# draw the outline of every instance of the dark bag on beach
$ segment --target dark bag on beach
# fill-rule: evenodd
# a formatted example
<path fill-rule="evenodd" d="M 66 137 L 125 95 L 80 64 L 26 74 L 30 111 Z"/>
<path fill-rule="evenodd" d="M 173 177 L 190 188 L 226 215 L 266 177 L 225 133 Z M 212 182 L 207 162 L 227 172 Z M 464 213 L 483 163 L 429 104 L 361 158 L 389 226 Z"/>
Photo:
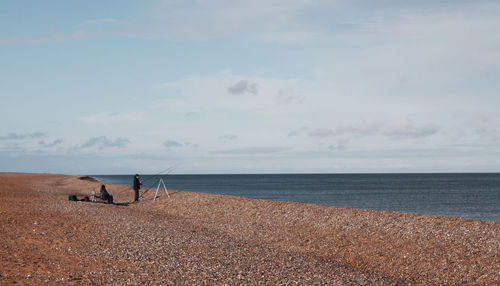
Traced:
<path fill-rule="evenodd" d="M 69 198 L 70 201 L 77 201 L 77 199 L 76 195 L 70 195 Z"/>

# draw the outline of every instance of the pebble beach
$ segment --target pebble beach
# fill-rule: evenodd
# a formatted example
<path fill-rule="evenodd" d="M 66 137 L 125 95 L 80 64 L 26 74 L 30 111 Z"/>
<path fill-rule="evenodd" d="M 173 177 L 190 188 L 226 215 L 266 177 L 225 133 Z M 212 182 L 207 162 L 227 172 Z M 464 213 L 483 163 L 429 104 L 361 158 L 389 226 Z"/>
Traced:
<path fill-rule="evenodd" d="M 114 197 L 115 205 L 68 200 L 68 195 L 89 196 L 93 188 L 98 192 L 101 183 L 76 176 L 37 174 L 0 173 L 0 285 L 498 285 L 500 278 L 500 223 L 470 219 L 342 208 L 287 202 L 281 202 L 169 190 L 169 198 L 162 190 L 154 201 L 155 190 L 148 190 L 138 203 L 131 203 L 134 194 L 130 187 L 106 184 L 107 189 Z"/>

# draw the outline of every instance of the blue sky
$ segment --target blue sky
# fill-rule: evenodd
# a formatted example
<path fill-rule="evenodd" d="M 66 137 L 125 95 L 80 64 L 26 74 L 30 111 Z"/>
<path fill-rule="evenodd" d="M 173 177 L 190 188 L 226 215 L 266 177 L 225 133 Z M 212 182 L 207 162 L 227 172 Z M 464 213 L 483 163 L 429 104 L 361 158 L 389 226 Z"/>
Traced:
<path fill-rule="evenodd" d="M 177 173 L 253 173 L 316 172 L 339 173 L 368 172 L 500 172 L 500 49 L 500 4 L 496 1 L 307 1 L 300 0 L 196 1 L 152 0 L 148 1 L 1 1 L 0 14 L 0 171 L 42 172 L 80 174 L 155 173 L 175 164 Z"/>

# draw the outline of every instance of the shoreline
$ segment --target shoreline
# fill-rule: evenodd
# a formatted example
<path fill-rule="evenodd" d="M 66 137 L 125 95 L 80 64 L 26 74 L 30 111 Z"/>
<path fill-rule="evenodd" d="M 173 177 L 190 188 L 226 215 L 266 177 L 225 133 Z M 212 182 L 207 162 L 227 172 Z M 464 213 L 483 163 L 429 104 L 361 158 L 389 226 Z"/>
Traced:
<path fill-rule="evenodd" d="M 335 285 L 409 285 L 464 284 L 496 285 L 499 271 L 500 223 L 461 218 L 342 208 L 300 203 L 271 201 L 238 197 L 169 190 L 170 198 L 161 192 L 157 200 L 153 202 L 154 190 L 148 192 L 142 202 L 125 206 L 117 206 L 68 201 L 68 194 L 89 195 L 92 187 L 98 191 L 99 182 L 80 180 L 79 176 L 0 173 L 0 183 L 6 187 L 0 191 L 4 201 L 0 202 L 2 233 L 0 237 L 2 257 L 10 257 L 1 261 L 0 282 L 9 284 L 14 281 L 25 283 L 63 283 L 62 278 L 79 278 L 71 283 L 117 284 L 179 284 L 206 283 L 210 285 L 227 284 L 328 283 Z M 132 200 L 133 192 L 125 186 L 106 184 L 108 190 L 115 198 L 115 202 L 124 203 Z M 137 265 L 142 265 L 145 275 L 138 274 Z M 47 251 L 56 252 L 54 258 L 44 255 Z M 59 261 L 65 261 L 65 266 L 59 269 L 53 265 L 63 265 Z M 94 240 L 107 242 L 96 246 Z M 141 243 L 131 243 L 130 239 L 138 239 Z"/>
<path fill-rule="evenodd" d="M 447 175 L 438 174 L 394 175 L 390 174 L 385 177 L 374 174 L 370 176 L 364 175 L 340 175 L 334 174 L 312 175 L 285 174 L 275 175 L 271 174 L 261 175 L 245 174 L 247 175 L 170 175 L 164 178 L 168 188 L 176 188 L 186 191 L 210 194 L 221 194 L 260 199 L 288 202 L 295 202 L 327 206 L 383 211 L 391 211 L 407 213 L 451 217 L 467 218 L 484 221 L 500 222 L 500 213 L 497 205 L 499 188 L 500 176 L 493 174 L 471 174 L 463 176 L 455 174 Z M 130 184 L 129 175 L 95 175 L 104 183 Z M 155 175 L 143 175 L 143 178 L 150 182 L 145 185 L 156 189 L 158 180 L 161 176 Z M 156 181 L 150 178 L 156 176 Z"/>

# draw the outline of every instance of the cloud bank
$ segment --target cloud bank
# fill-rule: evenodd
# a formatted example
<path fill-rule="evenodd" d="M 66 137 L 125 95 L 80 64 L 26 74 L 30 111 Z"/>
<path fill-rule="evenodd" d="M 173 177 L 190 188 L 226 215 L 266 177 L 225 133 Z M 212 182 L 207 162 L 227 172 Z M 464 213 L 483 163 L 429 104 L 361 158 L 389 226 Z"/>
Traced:
<path fill-rule="evenodd" d="M 95 147 L 99 150 L 102 150 L 106 148 L 122 148 L 131 142 L 126 138 L 124 138 L 120 137 L 113 140 L 105 136 L 100 136 L 98 137 L 93 137 L 89 139 L 85 142 L 78 146 L 76 147 L 79 149 L 85 149 Z"/>

